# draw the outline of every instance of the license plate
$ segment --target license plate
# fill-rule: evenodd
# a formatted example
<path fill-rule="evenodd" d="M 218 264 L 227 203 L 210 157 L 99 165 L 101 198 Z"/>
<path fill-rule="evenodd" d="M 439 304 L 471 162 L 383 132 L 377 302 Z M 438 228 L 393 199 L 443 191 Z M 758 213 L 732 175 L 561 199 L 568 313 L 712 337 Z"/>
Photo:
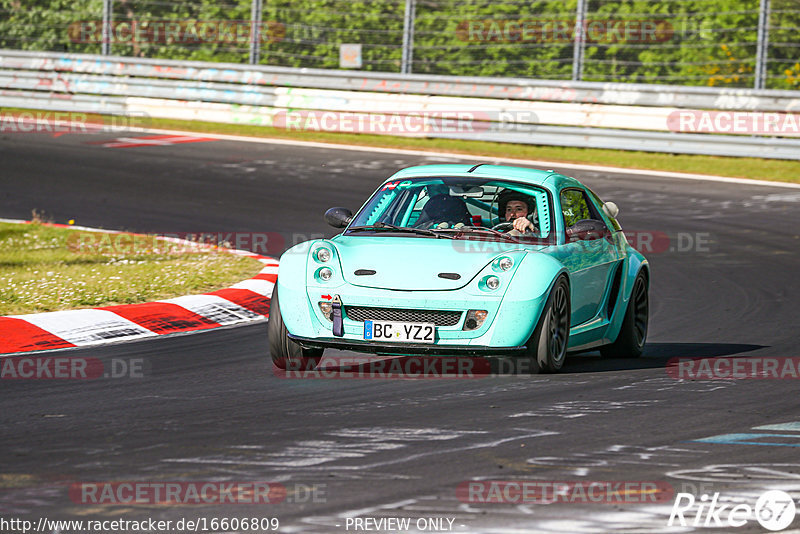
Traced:
<path fill-rule="evenodd" d="M 393 322 L 366 320 L 364 323 L 364 339 L 372 341 L 381 341 L 423 343 L 433 343 L 435 334 L 435 325 L 428 323 L 415 323 Z"/>

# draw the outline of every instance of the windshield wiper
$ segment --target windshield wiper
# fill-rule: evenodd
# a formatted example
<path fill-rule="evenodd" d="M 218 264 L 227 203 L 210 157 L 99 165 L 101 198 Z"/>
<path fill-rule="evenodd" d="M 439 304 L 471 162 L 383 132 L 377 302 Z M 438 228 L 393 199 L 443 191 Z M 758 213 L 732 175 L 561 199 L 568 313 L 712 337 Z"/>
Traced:
<path fill-rule="evenodd" d="M 500 237 L 508 241 L 519 243 L 519 240 L 515 236 L 511 236 L 493 229 L 481 227 L 466 226 L 456 229 L 451 229 L 449 230 L 457 233 L 453 237 L 455 238 L 459 236 L 459 234 L 466 233 L 472 233 L 476 232 L 483 233 L 488 233 L 495 236 Z"/>
<path fill-rule="evenodd" d="M 377 231 L 375 230 L 393 231 L 405 233 L 411 233 L 419 235 L 423 235 L 432 237 L 453 239 L 454 237 L 443 235 L 430 230 L 417 228 L 403 227 L 397 226 L 382 222 L 379 222 L 372 225 L 350 227 L 347 231 Z"/>

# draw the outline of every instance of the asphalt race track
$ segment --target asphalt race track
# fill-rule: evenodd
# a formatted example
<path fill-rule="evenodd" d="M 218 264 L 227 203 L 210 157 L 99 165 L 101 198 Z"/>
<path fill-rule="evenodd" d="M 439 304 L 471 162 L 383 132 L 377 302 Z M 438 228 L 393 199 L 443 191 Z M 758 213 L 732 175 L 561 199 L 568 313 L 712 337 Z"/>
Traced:
<path fill-rule="evenodd" d="M 709 530 L 700 522 L 681 529 L 666 527 L 675 498 L 654 502 L 475 503 L 459 499 L 456 490 L 465 481 L 653 481 L 696 496 L 719 494 L 719 502 L 753 504 L 766 489 L 781 489 L 800 499 L 800 398 L 796 379 L 676 380 L 665 369 L 673 357 L 797 357 L 800 247 L 800 190 L 565 170 L 620 206 L 623 229 L 669 237 L 667 245 L 648 254 L 652 269 L 650 330 L 645 355 L 636 361 L 602 360 L 596 352 L 570 356 L 561 374 L 453 380 L 287 380 L 272 375 L 264 324 L 61 353 L 142 364 L 143 377 L 81 381 L 0 380 L 0 517 L 64 519 L 277 517 L 281 532 L 354 532 L 346 518 L 396 518 L 453 519 L 451 532 L 684 532 Z M 286 243 L 334 233 L 321 218 L 325 208 L 341 205 L 355 210 L 380 181 L 400 167 L 448 160 L 414 156 L 224 141 L 118 148 L 102 146 L 120 135 L 49 135 L 28 133 L 0 137 L 0 218 L 30 218 L 31 209 L 43 210 L 57 222 L 75 219 L 81 225 L 147 232 L 278 232 Z M 84 503 L 69 497 L 70 483 L 105 481 L 270 481 L 287 487 L 285 502 L 266 504 L 181 505 Z M 745 526 L 714 531 L 764 532 L 752 516 Z"/>

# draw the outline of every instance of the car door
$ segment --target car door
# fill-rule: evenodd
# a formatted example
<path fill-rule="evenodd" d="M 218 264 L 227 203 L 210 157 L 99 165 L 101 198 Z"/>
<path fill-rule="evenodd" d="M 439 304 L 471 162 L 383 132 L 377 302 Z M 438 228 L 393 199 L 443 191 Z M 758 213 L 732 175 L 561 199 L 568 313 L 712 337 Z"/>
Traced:
<path fill-rule="evenodd" d="M 586 191 L 580 188 L 571 187 L 563 189 L 559 196 L 562 221 L 565 233 L 579 221 L 584 220 L 598 221 L 602 224 L 603 232 L 572 238 L 565 236 L 560 237 L 565 241 L 559 247 L 559 258 L 570 274 L 571 286 L 571 326 L 580 325 L 594 318 L 600 309 L 613 268 L 619 259 L 617 248 L 610 237 L 612 234 L 595 206 L 590 200 Z"/>

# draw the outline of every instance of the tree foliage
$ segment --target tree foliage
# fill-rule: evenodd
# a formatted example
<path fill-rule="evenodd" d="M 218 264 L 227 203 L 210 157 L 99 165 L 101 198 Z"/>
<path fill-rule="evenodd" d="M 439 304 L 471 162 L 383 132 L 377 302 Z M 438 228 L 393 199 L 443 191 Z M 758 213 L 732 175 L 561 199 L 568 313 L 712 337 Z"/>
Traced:
<path fill-rule="evenodd" d="M 760 0 L 587 0 L 584 48 L 580 79 L 589 81 L 657 83 L 730 87 L 753 87 L 755 72 Z M 425 74 L 572 79 L 575 48 L 575 0 L 415 0 L 413 73 Z M 344 43 L 361 43 L 363 70 L 399 72 L 402 54 L 405 0 L 264 0 L 261 64 L 316 68 L 339 68 L 339 46 Z M 249 56 L 249 34 L 232 38 L 191 38 L 192 25 L 198 22 L 241 21 L 246 31 L 252 0 L 115 0 L 113 7 L 114 29 L 134 22 L 141 28 L 163 21 L 180 22 L 187 34 L 179 38 L 124 40 L 124 32 L 113 37 L 112 55 L 247 63 Z M 100 53 L 100 43 L 74 38 L 76 23 L 102 20 L 102 0 L 0 0 L 0 48 Z M 800 89 L 800 5 L 797 0 L 771 0 L 767 88 Z M 644 25 L 649 29 L 645 37 L 635 29 Z"/>

